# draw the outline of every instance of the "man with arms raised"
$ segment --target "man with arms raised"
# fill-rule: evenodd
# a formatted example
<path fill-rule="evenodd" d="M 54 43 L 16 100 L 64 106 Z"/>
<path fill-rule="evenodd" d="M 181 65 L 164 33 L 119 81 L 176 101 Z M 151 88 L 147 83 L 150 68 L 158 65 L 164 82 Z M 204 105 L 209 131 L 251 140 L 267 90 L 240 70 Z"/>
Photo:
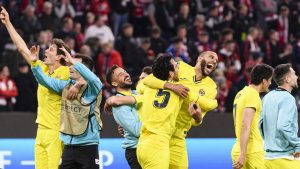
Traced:
<path fill-rule="evenodd" d="M 57 169 L 58 167 L 62 152 L 63 146 L 62 142 L 59 138 L 59 125 L 60 119 L 61 101 L 61 97 L 54 92 L 40 85 L 39 84 L 38 91 L 38 113 L 36 121 L 38 124 L 38 128 L 36 137 L 35 148 L 35 167 L 38 169 L 42 169 L 46 168 L 51 169 Z M 44 62 L 38 61 L 41 66 L 44 73 L 51 77 L 59 79 L 65 80 L 69 79 L 69 68 L 63 65 L 65 60 L 61 58 L 65 53 L 59 48 L 64 47 L 68 48 L 63 41 L 58 39 L 54 39 L 45 52 L 45 57 Z M 9 16 L 6 10 L 2 6 L 0 16 L 1 22 L 5 25 L 12 40 L 20 53 L 29 65 L 31 62 L 30 51 L 24 41 L 16 31 L 9 19 Z M 74 91 L 74 86 L 69 90 Z"/>

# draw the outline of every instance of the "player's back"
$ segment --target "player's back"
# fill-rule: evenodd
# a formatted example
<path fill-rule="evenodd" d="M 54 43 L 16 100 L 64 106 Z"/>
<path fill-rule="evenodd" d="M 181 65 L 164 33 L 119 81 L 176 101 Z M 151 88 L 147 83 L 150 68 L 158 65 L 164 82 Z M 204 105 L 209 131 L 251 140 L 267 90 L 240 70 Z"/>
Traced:
<path fill-rule="evenodd" d="M 142 106 L 143 118 L 142 122 L 143 127 L 152 132 L 156 134 L 165 135 L 166 135 L 170 136 L 173 132 L 175 129 L 175 124 L 177 116 L 183 100 L 177 95 L 173 92 L 169 90 L 154 89 L 147 87 L 145 87 L 143 98 L 143 108 Z"/>
<path fill-rule="evenodd" d="M 246 108 L 251 108 L 255 109 L 255 114 L 251 125 L 249 139 L 247 149 L 247 154 L 255 152 L 258 152 L 263 151 L 263 141 L 259 131 L 258 124 L 260 118 L 260 114 L 262 106 L 262 104 L 258 91 L 257 92 L 254 88 L 247 86 L 246 86 L 239 92 L 237 94 L 234 100 L 233 111 L 234 122 L 235 128 L 236 139 L 236 143 L 233 148 L 233 153 L 239 153 L 240 151 L 240 135 L 242 127 L 243 115 L 245 107 Z"/>

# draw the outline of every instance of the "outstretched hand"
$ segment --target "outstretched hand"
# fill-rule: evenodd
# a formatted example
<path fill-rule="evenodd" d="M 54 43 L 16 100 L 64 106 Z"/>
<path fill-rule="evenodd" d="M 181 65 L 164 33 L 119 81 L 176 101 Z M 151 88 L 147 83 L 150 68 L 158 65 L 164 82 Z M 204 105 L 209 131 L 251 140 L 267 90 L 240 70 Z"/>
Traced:
<path fill-rule="evenodd" d="M 6 25 L 11 21 L 9 19 L 9 15 L 5 8 L 2 6 L 1 7 L 0 18 L 2 23 L 5 25 Z"/>
<path fill-rule="evenodd" d="M 38 44 L 37 48 L 35 45 L 31 47 L 30 50 L 31 61 L 34 62 L 38 60 L 39 58 L 39 54 L 40 48 Z"/>
<path fill-rule="evenodd" d="M 65 54 L 65 56 L 62 56 L 67 63 L 69 63 L 74 64 L 74 63 L 73 59 L 71 55 L 65 48 L 66 47 L 61 47 L 60 50 L 62 50 Z"/>

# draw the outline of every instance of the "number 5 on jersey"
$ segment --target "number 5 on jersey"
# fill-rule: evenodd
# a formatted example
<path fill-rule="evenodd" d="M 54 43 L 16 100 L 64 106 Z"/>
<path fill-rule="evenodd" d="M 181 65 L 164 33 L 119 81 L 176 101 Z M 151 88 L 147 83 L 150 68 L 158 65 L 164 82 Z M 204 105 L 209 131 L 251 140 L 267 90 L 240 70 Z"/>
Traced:
<path fill-rule="evenodd" d="M 159 89 L 156 95 L 156 98 L 158 99 L 154 100 L 153 105 L 154 107 L 158 108 L 162 109 L 160 108 L 165 108 L 167 105 L 169 101 L 170 97 L 170 92 L 162 90 L 163 89 Z M 160 98 L 163 97 L 162 101 L 160 102 L 159 103 L 159 98 Z"/>

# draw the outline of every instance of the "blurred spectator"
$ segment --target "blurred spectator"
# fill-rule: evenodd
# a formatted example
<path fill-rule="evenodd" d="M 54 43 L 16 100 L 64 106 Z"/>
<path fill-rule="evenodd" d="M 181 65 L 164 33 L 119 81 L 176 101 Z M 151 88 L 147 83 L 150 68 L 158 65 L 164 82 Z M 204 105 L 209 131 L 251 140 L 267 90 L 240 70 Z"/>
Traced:
<path fill-rule="evenodd" d="M 76 24 L 75 22 L 74 31 L 76 35 L 75 37 L 76 41 L 76 50 L 80 49 L 82 46 L 84 42 L 84 34 L 82 32 L 82 27 L 81 23 L 77 22 Z"/>
<path fill-rule="evenodd" d="M 37 98 L 36 94 L 37 90 L 37 83 L 29 67 L 26 62 L 20 62 L 18 65 L 18 69 L 19 73 L 13 78 L 16 84 L 16 86 L 18 90 L 18 95 L 16 98 L 15 111 L 36 112 L 37 108 Z"/>
<path fill-rule="evenodd" d="M 290 39 L 288 40 L 296 40 L 297 36 L 297 32 L 299 27 L 299 22 L 294 22 L 298 20 L 299 16 L 299 1 L 287 0 L 281 0 L 281 1 L 278 6 L 278 9 L 281 9 L 282 6 L 284 6 L 288 7 L 289 11 L 289 31 Z"/>
<path fill-rule="evenodd" d="M 197 35 L 197 40 L 193 42 L 189 43 L 189 48 L 190 54 L 192 61 L 192 63 L 195 63 L 199 54 L 205 51 L 210 50 L 213 48 L 209 42 L 209 36 L 208 32 L 202 31 L 204 32 L 199 32 Z"/>
<path fill-rule="evenodd" d="M 83 24 L 84 24 L 85 14 L 87 7 L 87 5 L 86 5 L 88 1 L 89 0 L 71 0 L 71 3 L 74 8 L 75 12 L 75 21 L 80 23 Z"/>
<path fill-rule="evenodd" d="M 156 57 L 157 54 L 165 52 L 165 50 L 166 50 L 168 46 L 166 45 L 168 45 L 167 41 L 163 38 L 161 36 L 161 31 L 159 27 L 157 26 L 153 26 L 151 30 L 151 47 L 150 47 L 154 52 Z"/>
<path fill-rule="evenodd" d="M 56 37 L 61 39 L 70 38 L 75 38 L 76 36 L 73 28 L 74 26 L 74 24 L 73 19 L 72 19 L 68 17 L 67 17 L 63 19 L 62 29 L 56 34 Z"/>
<path fill-rule="evenodd" d="M 117 37 L 120 31 L 121 25 L 128 22 L 129 12 L 130 8 L 130 0 L 111 0 L 111 6 L 113 13 L 113 17 L 112 15 L 113 21 L 113 32 L 116 37 Z"/>
<path fill-rule="evenodd" d="M 115 37 L 114 36 L 110 28 L 106 25 L 105 24 L 105 17 L 103 16 L 98 16 L 96 19 L 96 23 L 87 28 L 86 32 L 85 33 L 85 41 L 86 41 L 90 38 L 98 38 L 99 42 L 101 43 L 105 43 L 110 42 L 108 41 L 114 42 Z"/>
<path fill-rule="evenodd" d="M 179 25 L 183 25 L 188 26 L 192 24 L 193 18 L 190 14 L 190 9 L 188 4 L 187 3 L 183 3 L 180 6 L 180 8 L 179 12 L 175 17 L 175 26 L 178 27 Z"/>
<path fill-rule="evenodd" d="M 240 58 L 242 63 L 244 63 L 251 59 L 250 56 L 251 53 L 261 53 L 261 49 L 258 44 L 257 42 L 259 34 L 259 32 L 258 28 L 254 27 L 251 27 L 249 30 L 249 32 L 245 41 L 244 40 L 243 51 L 243 57 Z"/>
<path fill-rule="evenodd" d="M 95 23 L 95 19 L 96 19 L 94 14 L 92 12 L 88 12 L 86 15 L 86 17 L 84 29 L 86 32 L 87 27 L 88 28 Z"/>
<path fill-rule="evenodd" d="M 254 20 L 253 16 L 249 12 L 248 7 L 244 4 L 240 4 L 238 8 L 238 12 L 237 13 L 232 20 L 232 24 L 231 26 L 232 28 L 235 32 L 235 38 L 237 41 L 240 46 L 242 43 L 242 41 L 246 40 L 247 33 L 250 27 L 254 25 Z"/>
<path fill-rule="evenodd" d="M 280 61 L 279 55 L 283 50 L 284 44 L 279 42 L 279 33 L 277 31 L 273 30 L 272 29 L 269 33 L 269 39 L 265 42 L 264 51 L 265 55 L 264 56 L 264 63 L 270 64 L 270 65 L 274 67 L 278 65 Z"/>
<path fill-rule="evenodd" d="M 239 75 L 239 73 L 241 69 L 241 63 L 238 55 L 235 51 L 235 43 L 232 39 L 231 41 L 226 41 L 224 46 L 219 52 L 219 59 L 218 68 L 224 72 L 226 76 L 226 79 L 234 83 L 235 83 Z"/>
<path fill-rule="evenodd" d="M 51 2 L 47 1 L 43 3 L 43 10 L 41 16 L 39 17 L 39 21 L 41 25 L 41 29 L 44 30 L 48 29 L 56 33 L 59 31 L 60 27 L 60 22 L 58 18 L 54 15 L 53 8 L 53 4 Z"/>
<path fill-rule="evenodd" d="M 279 54 L 279 64 L 291 63 L 292 54 L 293 50 L 293 48 L 292 44 L 288 43 L 287 43 L 284 48 L 283 52 Z"/>
<path fill-rule="evenodd" d="M 44 56 L 45 51 L 48 47 L 49 41 L 50 43 L 48 33 L 46 31 L 42 31 L 39 33 L 38 40 L 38 44 L 40 47 L 39 58 L 40 60 L 44 60 L 44 58 L 45 54 Z"/>
<path fill-rule="evenodd" d="M 197 41 L 197 36 L 194 35 L 198 35 L 201 32 L 207 32 L 208 30 L 208 29 L 205 24 L 205 16 L 203 15 L 197 15 L 195 18 L 194 24 L 193 26 L 189 28 L 188 33 L 188 39 L 192 41 Z"/>
<path fill-rule="evenodd" d="M 279 16 L 277 22 L 276 27 L 279 34 L 279 42 L 283 43 L 287 43 L 289 39 L 289 31 L 290 27 L 289 14 L 289 8 L 286 6 L 282 6 L 280 10 Z"/>
<path fill-rule="evenodd" d="M 113 43 L 111 42 L 108 42 L 101 44 L 101 50 L 102 52 L 98 55 L 96 65 L 96 71 L 103 82 L 106 82 L 105 78 L 106 74 L 106 71 L 110 69 L 113 65 L 117 65 L 122 68 L 123 68 L 123 62 L 120 53 L 113 48 Z"/>
<path fill-rule="evenodd" d="M 153 61 L 154 61 L 155 57 L 154 51 L 150 49 L 151 43 L 150 39 L 146 38 L 144 38 L 141 40 L 141 44 L 139 48 L 138 46 L 138 50 L 137 52 L 138 56 L 136 57 L 141 58 L 137 61 L 140 61 L 139 65 L 140 65 L 139 69 L 137 69 L 138 72 L 142 71 L 142 68 L 146 66 L 152 65 Z M 136 80 L 135 78 L 134 80 Z"/>
<path fill-rule="evenodd" d="M 186 44 L 187 46 L 188 41 L 187 36 L 187 27 L 184 25 L 179 25 L 177 28 L 176 36 L 182 39 L 182 40 L 185 46 Z"/>
<path fill-rule="evenodd" d="M 256 0 L 255 2 L 256 10 L 255 10 L 257 18 L 257 24 L 265 31 L 269 28 L 270 24 L 278 17 L 276 13 L 277 13 L 277 1 L 273 0 Z"/>
<path fill-rule="evenodd" d="M 113 43 L 111 42 L 107 42 L 102 44 L 101 45 L 101 50 L 102 52 L 98 55 L 96 63 L 96 71 L 99 77 L 104 85 L 104 87 L 102 91 L 103 92 L 103 96 L 106 98 L 110 97 L 113 93 L 113 89 L 107 82 L 105 78 L 106 76 L 107 70 L 109 70 L 113 65 L 117 65 L 122 68 L 123 68 L 123 63 L 122 58 L 119 52 L 114 49 L 113 48 Z"/>
<path fill-rule="evenodd" d="M 24 39 L 27 43 L 31 43 L 35 42 L 38 33 L 41 29 L 41 26 L 39 21 L 36 15 L 35 14 L 35 10 L 34 6 L 30 5 L 29 5 L 25 8 L 24 15 L 25 16 L 22 16 L 19 23 L 17 27 L 21 29 L 23 31 Z"/>
<path fill-rule="evenodd" d="M 79 53 L 89 56 L 90 56 L 94 61 L 96 56 L 92 53 L 91 49 L 88 45 L 84 45 L 80 48 Z"/>
<path fill-rule="evenodd" d="M 110 8 L 110 4 L 109 6 L 108 0 L 90 0 L 89 5 L 90 11 L 96 16 L 100 16 L 100 14 L 105 23 L 107 23 L 108 19 L 108 15 L 109 15 L 111 9 Z"/>
<path fill-rule="evenodd" d="M 13 109 L 13 107 L 16 101 L 15 98 L 18 94 L 18 90 L 15 83 L 12 79 L 9 78 L 10 74 L 8 66 L 4 65 L 0 65 L 0 111 L 12 111 Z"/>
<path fill-rule="evenodd" d="M 175 25 L 173 16 L 174 14 L 168 0 L 157 0 L 149 6 L 149 19 L 152 26 L 159 26 L 162 30 L 162 36 L 166 38 L 169 38 L 173 36 L 174 28 Z"/>
<path fill-rule="evenodd" d="M 295 70 L 299 76 L 300 72 L 300 37 L 298 34 L 297 40 L 294 45 L 293 48 L 292 59 L 291 57 L 292 61 L 293 67 L 295 67 Z"/>
<path fill-rule="evenodd" d="M 223 28 L 225 28 L 225 21 L 222 15 L 220 14 L 219 9 L 219 4 L 217 3 L 212 3 L 214 4 L 210 7 L 208 16 L 206 21 L 206 25 L 209 29 L 210 27 L 211 33 L 210 31 L 211 36 L 210 36 L 212 40 L 216 41 L 219 40 L 220 36 L 220 33 Z"/>
<path fill-rule="evenodd" d="M 64 40 L 64 41 L 69 48 L 70 49 L 70 53 L 73 57 L 74 56 L 76 52 L 75 51 L 75 39 L 71 37 L 66 37 Z"/>
<path fill-rule="evenodd" d="M 145 37 L 149 34 L 147 33 L 149 32 L 145 31 L 149 25 L 148 13 L 147 9 L 149 4 L 152 3 L 153 0 L 132 0 L 132 5 L 130 19 L 130 23 L 132 23 L 134 27 L 134 36 L 137 37 Z"/>
<path fill-rule="evenodd" d="M 216 47 L 213 47 L 213 49 L 218 51 L 222 48 L 223 48 L 226 42 L 229 41 L 234 41 L 234 32 L 233 30 L 229 28 L 226 28 L 222 30 L 222 34 L 221 38 Z M 237 48 L 237 43 L 236 46 Z"/>
<path fill-rule="evenodd" d="M 167 48 L 166 52 L 167 52 L 171 54 L 172 54 L 173 58 L 177 61 L 181 60 L 187 63 L 191 63 L 189 62 L 191 61 L 187 52 L 187 49 L 183 42 L 181 38 L 177 37 L 174 37 L 171 41 L 171 45 Z"/>
<path fill-rule="evenodd" d="M 65 17 L 69 17 L 74 18 L 76 14 L 74 8 L 71 3 L 70 0 L 60 0 L 60 4 L 59 2 L 57 6 L 56 6 L 54 10 L 55 10 L 55 13 L 57 17 L 61 19 Z"/>
<path fill-rule="evenodd" d="M 218 85 L 216 100 L 217 98 L 218 104 L 217 112 L 224 113 L 226 111 L 225 104 L 228 93 L 229 85 L 228 87 L 227 81 L 222 71 L 222 70 L 217 69 L 213 74 L 213 79 L 215 80 L 217 87 Z"/>
<path fill-rule="evenodd" d="M 13 24 L 15 24 L 19 21 L 21 13 L 22 11 L 23 13 L 23 11 L 28 4 L 27 4 L 22 8 L 24 9 L 20 9 L 19 3 L 18 0 L 8 0 L 10 1 L 6 1 L 6 5 L 8 13 L 9 13 L 10 19 Z"/>
<path fill-rule="evenodd" d="M 133 37 L 133 33 L 134 29 L 132 24 L 126 23 L 122 25 L 122 31 L 121 35 L 116 41 L 115 45 L 115 49 L 121 53 L 122 58 L 125 70 L 131 75 L 132 79 L 133 79 L 138 76 L 140 72 L 136 71 L 140 69 L 140 59 L 142 59 L 138 57 L 137 52 L 138 47 Z"/>

